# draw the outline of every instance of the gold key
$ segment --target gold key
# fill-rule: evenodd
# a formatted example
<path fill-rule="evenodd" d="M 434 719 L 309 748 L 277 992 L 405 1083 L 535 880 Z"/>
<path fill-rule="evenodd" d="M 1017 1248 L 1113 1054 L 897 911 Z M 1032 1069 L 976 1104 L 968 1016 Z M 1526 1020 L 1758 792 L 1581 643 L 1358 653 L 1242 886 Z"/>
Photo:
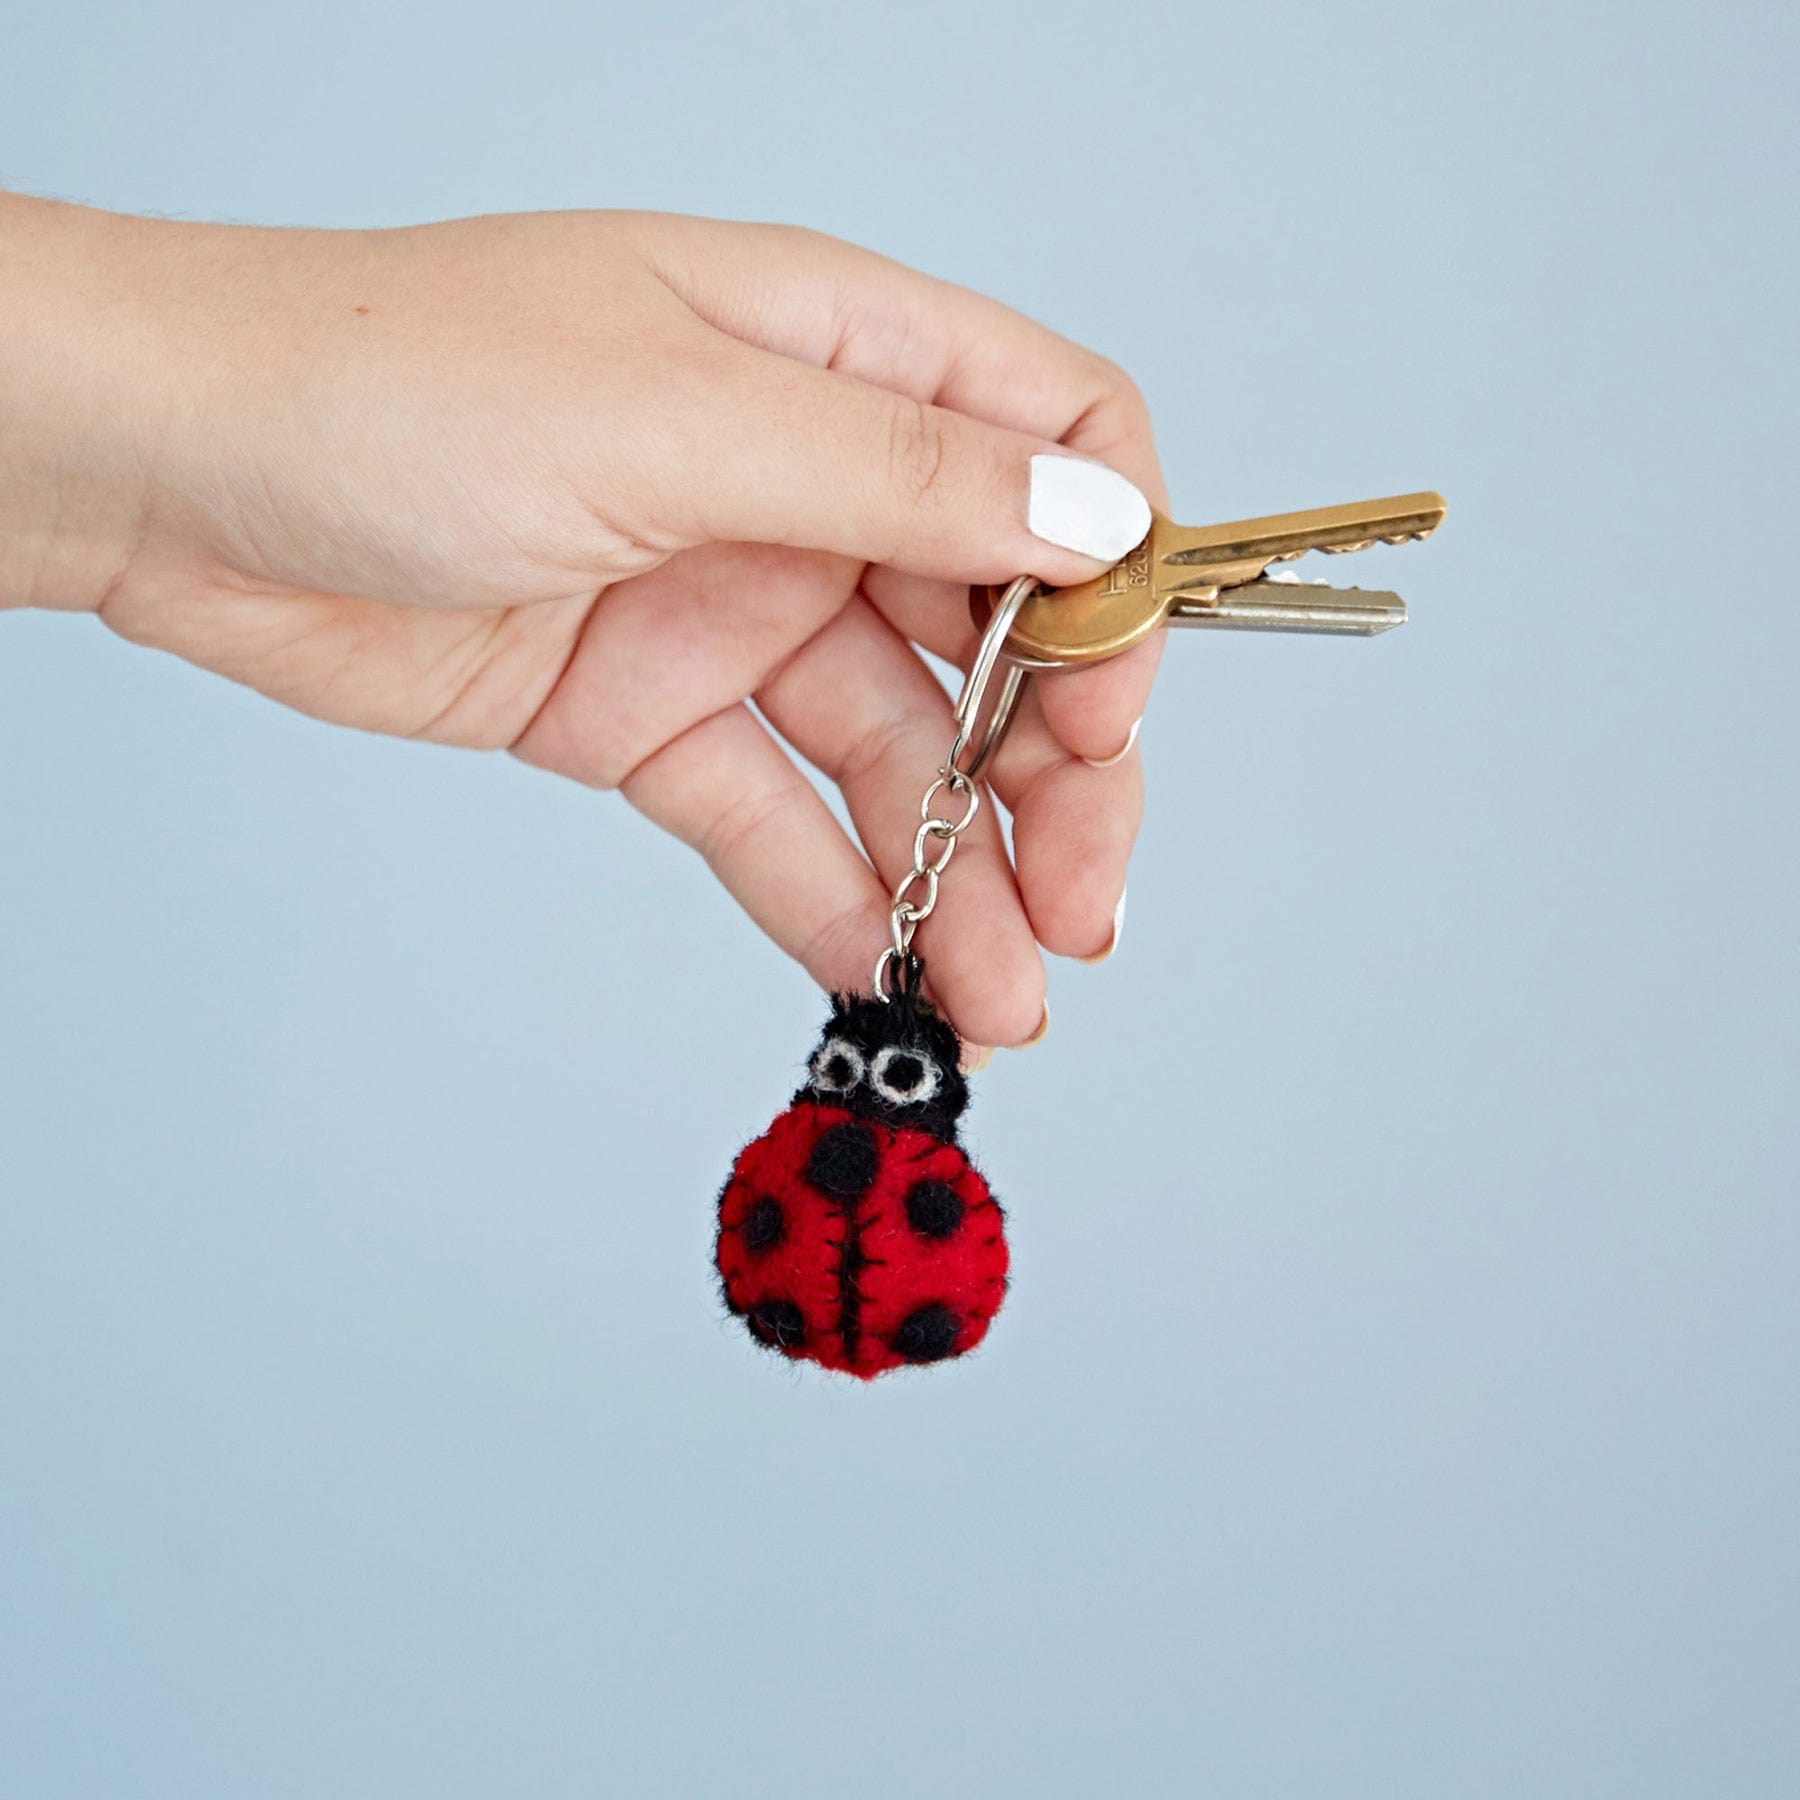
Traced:
<path fill-rule="evenodd" d="M 1426 538 L 1441 523 L 1446 505 L 1439 495 L 1428 492 L 1196 528 L 1178 526 L 1155 512 L 1147 539 L 1103 575 L 1078 586 L 1042 591 L 1023 601 L 1005 643 L 1004 656 L 1026 668 L 1058 670 L 1116 656 L 1164 625 L 1372 636 L 1406 620 L 1405 604 L 1395 593 L 1326 587 L 1268 575 L 1269 568 L 1315 550 L 1333 554 Z M 999 589 L 976 587 L 970 603 L 977 625 L 984 625 L 998 599 Z"/>

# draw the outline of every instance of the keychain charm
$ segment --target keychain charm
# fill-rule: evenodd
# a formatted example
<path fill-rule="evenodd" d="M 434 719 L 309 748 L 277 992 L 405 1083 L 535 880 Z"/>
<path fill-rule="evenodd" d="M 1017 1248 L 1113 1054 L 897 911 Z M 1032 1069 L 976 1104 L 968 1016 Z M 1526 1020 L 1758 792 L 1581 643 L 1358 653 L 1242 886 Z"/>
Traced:
<path fill-rule="evenodd" d="M 1008 1260 L 1001 1209 L 956 1139 L 967 1096 L 955 1033 L 917 992 L 920 964 L 908 961 L 899 993 L 879 998 L 841 997 L 835 1001 L 805 1083 L 769 1131 L 742 1152 L 720 1199 L 717 1262 L 727 1306 L 761 1343 L 782 1354 L 866 1378 L 906 1364 L 933 1363 L 962 1354 L 980 1342 L 1005 1296 Z"/>
<path fill-rule="evenodd" d="M 1078 587 L 1048 591 L 1031 577 L 971 592 L 971 610 L 983 633 L 955 709 L 956 738 L 922 799 L 911 867 L 892 894 L 890 940 L 873 965 L 873 996 L 837 995 L 805 1081 L 767 1132 L 741 1152 L 719 1199 L 715 1259 L 726 1305 L 768 1349 L 866 1379 L 908 1364 L 935 1363 L 967 1353 L 983 1340 L 1007 1292 L 1008 1253 L 1000 1206 L 958 1141 L 968 1094 L 957 1035 L 924 994 L 924 964 L 912 949 L 917 928 L 932 912 L 958 840 L 982 806 L 982 775 L 1003 739 L 1028 675 L 1105 660 L 1167 625 L 1372 636 L 1406 619 L 1399 596 L 1283 580 L 1269 569 L 1312 550 L 1335 553 L 1427 537 L 1445 509 L 1437 494 L 1424 493 L 1192 530 L 1154 513 L 1150 535 L 1107 573 Z"/>
<path fill-rule="evenodd" d="M 958 702 L 953 746 L 922 797 L 911 868 L 894 890 L 889 942 L 873 966 L 873 996 L 836 996 L 804 1083 L 768 1131 L 741 1152 L 719 1200 L 716 1262 L 726 1304 L 761 1344 L 784 1355 L 868 1379 L 899 1366 L 939 1362 L 965 1353 L 981 1341 L 1005 1296 L 1009 1261 L 1001 1207 L 959 1143 L 959 1124 L 968 1100 L 959 1038 L 923 994 L 924 965 L 911 949 L 918 927 L 935 908 L 941 876 L 982 803 L 980 778 L 1009 724 L 1026 671 L 1008 661 L 990 707 L 986 701 L 1012 620 L 1036 583 L 1024 577 L 1009 587 L 986 631 Z"/>

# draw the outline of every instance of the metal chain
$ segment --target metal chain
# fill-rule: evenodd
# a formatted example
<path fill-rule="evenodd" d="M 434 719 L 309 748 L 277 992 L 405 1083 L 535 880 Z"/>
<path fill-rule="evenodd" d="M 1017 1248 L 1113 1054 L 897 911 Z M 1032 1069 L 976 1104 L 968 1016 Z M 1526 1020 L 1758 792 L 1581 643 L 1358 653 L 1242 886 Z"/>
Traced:
<path fill-rule="evenodd" d="M 912 866 L 894 890 L 890 916 L 891 943 L 879 955 L 874 970 L 875 994 L 886 997 L 890 969 L 897 979 L 904 971 L 918 926 L 935 910 L 941 875 L 951 861 L 958 839 L 979 812 L 982 797 L 979 784 L 947 761 L 924 793 L 920 805 L 921 824 L 915 835 Z M 960 817 L 938 817 L 932 809 L 938 794 L 946 789 L 964 800 Z M 942 846 L 935 856 L 928 854 L 927 845 L 933 839 L 940 840 Z M 922 886 L 922 893 L 915 898 L 913 890 Z"/>
<path fill-rule="evenodd" d="M 892 998 L 889 982 L 904 986 L 912 959 L 911 946 L 918 927 L 935 909 L 941 876 L 950 862 L 961 834 L 974 820 L 982 803 L 981 774 L 1004 737 L 1029 670 L 1003 655 L 1004 640 L 1021 605 L 1038 587 L 1029 576 L 1012 583 L 995 609 L 971 667 L 955 710 L 957 732 L 949 753 L 922 798 L 911 867 L 893 891 L 890 916 L 890 942 L 875 961 L 873 987 L 878 997 Z M 990 678 L 1003 659 L 1007 667 L 975 754 L 969 756 Z M 960 817 L 940 817 L 931 810 L 939 794 L 946 790 L 964 801 Z M 934 838 L 943 846 L 933 857 L 926 848 Z"/>

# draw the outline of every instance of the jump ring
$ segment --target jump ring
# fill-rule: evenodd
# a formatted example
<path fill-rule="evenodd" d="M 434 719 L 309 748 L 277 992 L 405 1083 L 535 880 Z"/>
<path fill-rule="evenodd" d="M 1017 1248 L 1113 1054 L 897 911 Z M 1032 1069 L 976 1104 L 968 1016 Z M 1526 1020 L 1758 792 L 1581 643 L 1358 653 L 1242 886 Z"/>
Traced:
<path fill-rule="evenodd" d="M 946 771 L 976 783 L 1002 742 L 1015 713 L 1016 703 L 1029 672 L 1021 663 L 1008 659 L 1000 690 L 991 708 L 984 731 L 977 742 L 975 735 L 995 666 L 1002 660 L 1004 643 L 1022 606 L 1040 588 L 1035 578 L 1021 575 L 1008 585 L 988 622 L 955 708 L 958 731 L 945 767 Z M 965 762 L 963 757 L 973 743 L 975 749 Z"/>

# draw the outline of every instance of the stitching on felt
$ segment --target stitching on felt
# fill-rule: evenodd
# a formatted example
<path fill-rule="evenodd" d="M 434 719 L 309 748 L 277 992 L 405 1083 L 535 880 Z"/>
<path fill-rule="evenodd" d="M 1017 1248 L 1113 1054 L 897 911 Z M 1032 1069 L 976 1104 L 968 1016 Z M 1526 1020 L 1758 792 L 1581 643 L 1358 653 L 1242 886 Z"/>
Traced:
<path fill-rule="evenodd" d="M 862 1249 L 863 1214 L 862 1207 L 863 1195 L 842 1203 L 845 1233 L 838 1265 L 838 1309 L 841 1340 L 846 1361 L 855 1364 L 860 1348 L 863 1297 L 858 1277 L 869 1262 Z"/>

